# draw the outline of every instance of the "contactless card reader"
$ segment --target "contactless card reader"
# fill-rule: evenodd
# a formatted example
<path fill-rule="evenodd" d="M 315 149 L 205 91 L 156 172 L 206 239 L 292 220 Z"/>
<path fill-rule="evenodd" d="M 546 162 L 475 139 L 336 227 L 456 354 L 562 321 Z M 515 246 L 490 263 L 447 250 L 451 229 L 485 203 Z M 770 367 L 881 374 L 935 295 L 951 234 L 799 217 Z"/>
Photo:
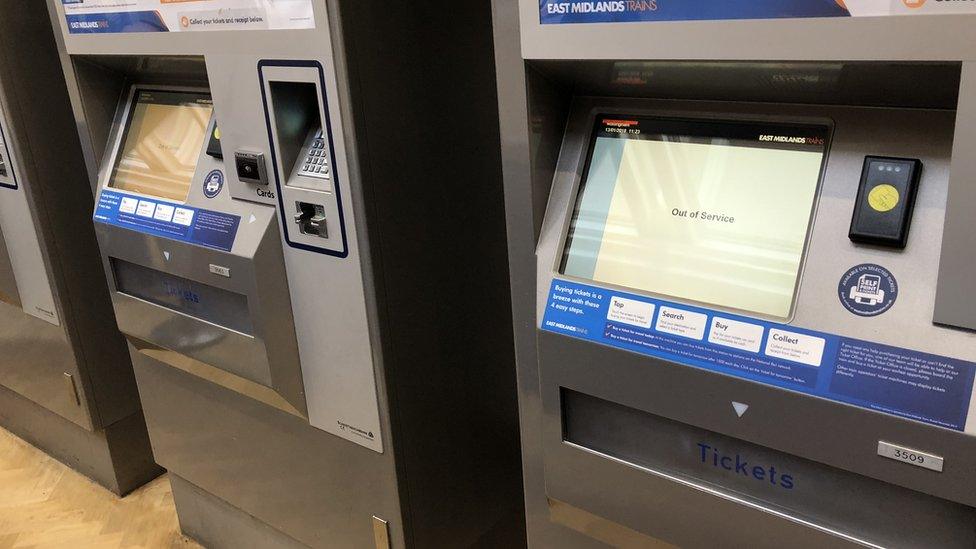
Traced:
<path fill-rule="evenodd" d="M 869 156 L 864 161 L 849 237 L 854 242 L 901 248 L 906 246 L 922 165 L 920 160 Z"/>

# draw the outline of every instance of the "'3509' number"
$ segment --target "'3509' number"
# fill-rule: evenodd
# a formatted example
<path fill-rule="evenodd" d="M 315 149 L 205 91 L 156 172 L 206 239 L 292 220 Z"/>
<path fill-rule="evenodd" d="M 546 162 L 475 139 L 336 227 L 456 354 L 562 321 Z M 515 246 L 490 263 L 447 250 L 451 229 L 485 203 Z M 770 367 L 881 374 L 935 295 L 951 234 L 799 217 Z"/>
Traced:
<path fill-rule="evenodd" d="M 899 459 L 913 463 L 922 464 L 925 462 L 925 456 L 911 452 L 906 451 L 899 449 L 895 449 L 894 456 Z"/>

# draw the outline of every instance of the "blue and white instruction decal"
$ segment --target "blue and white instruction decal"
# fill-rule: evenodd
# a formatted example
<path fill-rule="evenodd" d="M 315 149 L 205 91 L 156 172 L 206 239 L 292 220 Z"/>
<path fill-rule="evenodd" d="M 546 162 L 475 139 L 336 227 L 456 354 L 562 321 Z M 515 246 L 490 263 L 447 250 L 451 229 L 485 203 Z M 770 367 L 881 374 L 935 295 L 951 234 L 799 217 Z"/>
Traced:
<path fill-rule="evenodd" d="M 189 0 L 62 0 L 69 34 L 89 34 L 202 31 L 293 29 L 304 29 L 315 28 L 312 0 Z"/>
<path fill-rule="evenodd" d="M 960 431 L 965 430 L 976 371 L 975 363 L 755 319 L 561 280 L 553 280 L 542 324 L 544 330 L 713 371 Z"/>
<path fill-rule="evenodd" d="M 821 18 L 976 13 L 976 2 L 953 2 L 942 0 L 757 0 L 742 1 L 721 0 L 540 0 L 540 24 L 611 23 L 668 21 L 800 18 Z"/>
<path fill-rule="evenodd" d="M 241 219 L 238 216 L 125 194 L 105 189 L 101 194 L 93 217 L 95 221 L 128 229 L 151 235 L 172 239 L 226 251 L 232 250 Z"/>

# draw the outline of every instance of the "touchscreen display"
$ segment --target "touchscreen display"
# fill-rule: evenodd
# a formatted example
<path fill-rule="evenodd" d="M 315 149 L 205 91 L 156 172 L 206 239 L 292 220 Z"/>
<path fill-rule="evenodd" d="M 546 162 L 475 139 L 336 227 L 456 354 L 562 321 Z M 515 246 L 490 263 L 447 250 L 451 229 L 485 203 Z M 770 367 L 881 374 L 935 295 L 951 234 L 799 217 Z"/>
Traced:
<path fill-rule="evenodd" d="M 212 100 L 208 94 L 202 93 L 138 90 L 135 95 L 121 145 L 109 182 L 110 187 L 182 202 L 186 200 L 207 133 L 207 129 L 213 110 Z"/>
<path fill-rule="evenodd" d="M 627 117 L 598 115 L 587 164 L 567 238 L 561 269 L 563 274 L 711 305 L 778 318 L 790 317 L 825 154 L 828 127 Z"/>

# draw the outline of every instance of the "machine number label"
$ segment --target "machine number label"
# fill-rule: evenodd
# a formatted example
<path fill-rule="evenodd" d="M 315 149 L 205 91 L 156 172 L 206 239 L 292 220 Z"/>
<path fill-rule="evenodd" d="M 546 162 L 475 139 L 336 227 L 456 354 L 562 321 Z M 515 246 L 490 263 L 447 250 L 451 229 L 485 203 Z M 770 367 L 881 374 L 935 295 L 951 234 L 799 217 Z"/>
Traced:
<path fill-rule="evenodd" d="M 944 460 L 942 457 L 882 441 L 878 441 L 878 455 L 884 457 L 941 473 L 943 470 Z"/>

